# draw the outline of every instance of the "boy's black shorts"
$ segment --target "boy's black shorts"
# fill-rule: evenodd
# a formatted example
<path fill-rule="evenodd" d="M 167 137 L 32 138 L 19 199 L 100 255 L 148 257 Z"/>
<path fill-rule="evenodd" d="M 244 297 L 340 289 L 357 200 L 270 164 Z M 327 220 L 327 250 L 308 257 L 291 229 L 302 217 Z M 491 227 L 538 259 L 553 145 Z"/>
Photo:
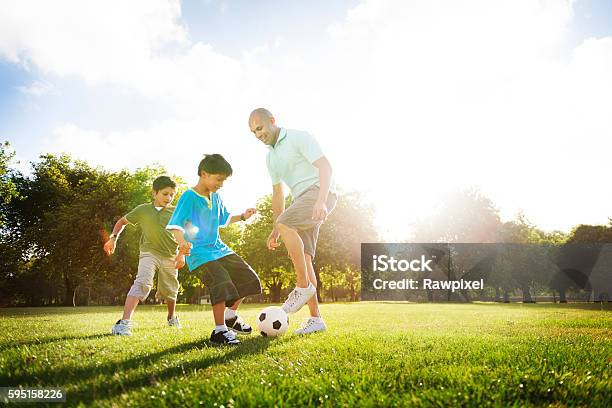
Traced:
<path fill-rule="evenodd" d="M 240 257 L 235 254 L 231 254 L 222 258 L 208 262 L 196 268 L 194 272 L 200 277 L 205 286 L 209 289 L 212 305 L 222 302 L 228 307 L 234 304 L 236 300 L 251 295 L 261 294 L 262 290 L 259 278 L 255 271 Z"/>

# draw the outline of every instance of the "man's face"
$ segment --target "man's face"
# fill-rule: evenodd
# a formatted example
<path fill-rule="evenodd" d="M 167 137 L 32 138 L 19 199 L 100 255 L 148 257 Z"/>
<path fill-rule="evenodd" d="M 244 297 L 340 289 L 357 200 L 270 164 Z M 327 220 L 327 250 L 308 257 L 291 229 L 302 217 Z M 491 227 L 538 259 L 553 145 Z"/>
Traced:
<path fill-rule="evenodd" d="M 215 192 L 222 188 L 224 182 L 227 178 L 227 176 L 222 174 L 211 174 L 204 172 L 202 172 L 203 181 L 207 189 L 212 192 Z"/>
<path fill-rule="evenodd" d="M 158 191 L 153 191 L 155 205 L 159 207 L 165 207 L 169 205 L 173 200 L 176 193 L 176 189 L 172 187 L 166 187 Z"/>
<path fill-rule="evenodd" d="M 276 141 L 277 135 L 274 117 L 267 117 L 258 115 L 254 115 L 251 119 L 249 123 L 250 128 L 258 140 L 262 142 L 267 145 L 274 145 Z"/>

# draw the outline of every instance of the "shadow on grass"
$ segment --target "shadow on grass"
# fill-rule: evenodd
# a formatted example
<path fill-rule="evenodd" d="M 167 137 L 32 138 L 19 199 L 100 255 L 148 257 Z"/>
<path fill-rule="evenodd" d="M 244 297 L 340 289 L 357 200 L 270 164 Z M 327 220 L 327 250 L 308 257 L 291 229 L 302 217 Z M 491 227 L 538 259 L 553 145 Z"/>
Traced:
<path fill-rule="evenodd" d="M 3 342 L 0 343 L 0 352 L 14 347 L 25 346 L 43 345 L 58 342 L 76 340 L 86 340 L 101 339 L 106 337 L 110 337 L 113 335 L 110 333 L 103 333 L 101 334 L 96 334 L 85 336 L 70 336 L 54 337 L 38 339 L 31 340 Z"/>
<path fill-rule="evenodd" d="M 151 354 L 131 358 L 117 362 L 111 362 L 100 365 L 93 365 L 78 368 L 64 367 L 59 369 L 47 368 L 28 375 L 9 376 L 5 373 L 0 374 L 0 383 L 6 386 L 33 386 L 64 387 L 76 382 L 83 383 L 75 391 L 71 391 L 68 395 L 68 405 L 75 405 L 81 402 L 88 404 L 100 399 L 107 399 L 143 387 L 154 386 L 158 381 L 168 381 L 175 377 L 190 374 L 197 370 L 205 369 L 214 365 L 237 361 L 247 356 L 262 353 L 275 339 L 257 337 L 243 340 L 239 346 L 223 347 L 219 348 L 209 345 L 208 341 L 203 339 L 183 344 Z M 130 375 L 128 379 L 114 376 L 115 373 L 127 373 L 132 369 L 136 369 L 153 364 L 161 359 L 193 349 L 193 348 L 213 347 L 226 353 L 215 355 L 173 366 L 160 370 Z M 103 383 L 99 383 L 99 376 L 108 376 Z"/>

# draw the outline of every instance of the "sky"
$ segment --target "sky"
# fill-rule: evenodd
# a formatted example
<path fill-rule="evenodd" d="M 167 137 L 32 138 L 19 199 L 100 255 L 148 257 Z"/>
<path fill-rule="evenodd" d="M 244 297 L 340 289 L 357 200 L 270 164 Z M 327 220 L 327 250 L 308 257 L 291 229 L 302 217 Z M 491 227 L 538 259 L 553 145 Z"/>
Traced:
<path fill-rule="evenodd" d="M 266 147 L 251 134 L 246 120 L 252 108 L 268 107 L 280 126 L 308 131 L 316 137 L 333 166 L 336 181 L 343 191 L 361 191 L 376 210 L 376 222 L 386 241 L 408 238 L 413 222 L 434 212 L 436 203 L 446 192 L 474 186 L 495 203 L 504 222 L 523 212 L 530 221 L 545 230 L 567 230 L 578 224 L 606 224 L 612 215 L 611 161 L 612 137 L 612 2 L 605 0 L 455 0 L 219 1 L 215 0 L 53 1 L 8 0 L 0 3 L 0 140 L 9 140 L 24 172 L 43 153 L 65 153 L 108 169 L 134 169 L 158 162 L 193 185 L 197 180 L 197 165 L 204 153 L 222 153 L 235 170 L 221 191 L 231 211 L 240 212 L 272 190 L 265 166 Z"/>

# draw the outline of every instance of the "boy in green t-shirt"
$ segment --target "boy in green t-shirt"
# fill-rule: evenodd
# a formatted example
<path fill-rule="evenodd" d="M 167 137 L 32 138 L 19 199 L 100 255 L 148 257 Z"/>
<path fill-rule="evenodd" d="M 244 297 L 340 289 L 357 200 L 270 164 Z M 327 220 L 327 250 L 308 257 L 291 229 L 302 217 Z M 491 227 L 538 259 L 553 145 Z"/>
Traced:
<path fill-rule="evenodd" d="M 112 334 L 119 335 L 131 335 L 132 317 L 139 301 L 144 301 L 149 294 L 153 284 L 154 273 L 158 271 L 158 282 L 157 295 L 166 300 L 168 310 L 167 325 L 180 328 L 179 318 L 175 314 L 175 307 L 179 284 L 177 279 L 178 271 L 185 263 L 185 256 L 177 253 L 178 245 L 171 232 L 165 229 L 174 211 L 174 207 L 170 205 L 176 193 L 176 183 L 167 176 L 160 176 L 153 181 L 153 203 L 142 204 L 138 206 L 116 222 L 109 240 L 104 245 L 105 252 L 110 255 L 115 251 L 116 241 L 126 224 L 139 224 L 142 230 L 140 242 L 140 255 L 137 276 L 126 298 L 123 316 L 112 328 Z"/>

